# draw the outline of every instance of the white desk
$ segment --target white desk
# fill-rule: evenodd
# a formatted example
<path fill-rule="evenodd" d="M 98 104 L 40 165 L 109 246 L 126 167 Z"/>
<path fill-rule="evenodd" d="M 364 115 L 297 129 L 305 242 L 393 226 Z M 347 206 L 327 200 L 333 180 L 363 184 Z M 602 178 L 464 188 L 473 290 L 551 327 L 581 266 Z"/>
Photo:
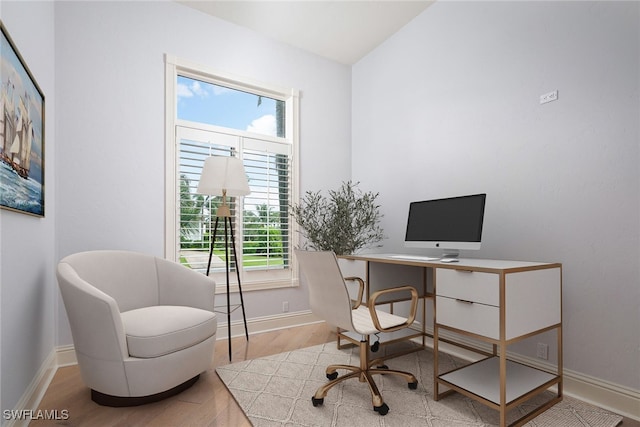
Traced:
<path fill-rule="evenodd" d="M 421 281 L 415 284 L 424 300 L 433 300 L 434 398 L 438 400 L 453 392 L 460 392 L 500 412 L 500 427 L 507 426 L 507 410 L 554 386 L 558 387 L 553 398 L 510 425 L 521 426 L 562 399 L 562 266 L 558 263 L 550 263 L 473 259 L 462 259 L 454 263 L 397 258 L 387 254 L 372 254 L 339 257 L 347 264 L 360 263 L 364 271 L 367 296 L 371 279 L 371 264 L 392 264 L 417 267 L 421 272 Z M 494 352 L 487 358 L 459 369 L 443 373 L 439 372 L 438 352 L 439 334 L 441 329 L 492 344 Z M 557 330 L 557 372 L 548 372 L 508 360 L 506 354 L 508 345 L 549 330 Z M 423 347 L 424 341 L 425 310 L 423 306 Z M 432 283 L 432 292 L 428 292 L 427 283 Z M 440 385 L 449 389 L 441 393 Z"/>

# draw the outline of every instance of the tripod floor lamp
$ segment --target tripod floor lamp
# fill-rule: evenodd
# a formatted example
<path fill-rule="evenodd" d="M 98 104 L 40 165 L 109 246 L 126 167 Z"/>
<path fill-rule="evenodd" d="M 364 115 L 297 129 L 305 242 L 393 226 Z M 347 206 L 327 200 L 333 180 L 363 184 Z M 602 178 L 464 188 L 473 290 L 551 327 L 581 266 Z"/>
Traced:
<path fill-rule="evenodd" d="M 240 276 L 240 268 L 236 251 L 235 239 L 230 209 L 227 203 L 227 196 L 236 197 L 250 194 L 250 190 L 242 161 L 238 158 L 225 156 L 212 156 L 205 160 L 197 191 L 197 193 L 215 196 L 222 196 L 222 204 L 217 208 L 214 230 L 211 238 L 209 259 L 206 273 L 207 277 L 210 271 L 215 241 L 220 219 L 222 219 L 224 226 L 226 279 L 226 293 L 227 301 L 226 308 L 228 332 L 229 361 L 232 357 L 231 334 L 231 313 L 240 306 L 242 310 L 246 339 L 249 340 Z M 229 246 L 231 246 L 234 261 L 236 265 L 236 270 L 240 301 L 239 305 L 235 304 L 232 309 L 230 302 L 230 267 Z"/>

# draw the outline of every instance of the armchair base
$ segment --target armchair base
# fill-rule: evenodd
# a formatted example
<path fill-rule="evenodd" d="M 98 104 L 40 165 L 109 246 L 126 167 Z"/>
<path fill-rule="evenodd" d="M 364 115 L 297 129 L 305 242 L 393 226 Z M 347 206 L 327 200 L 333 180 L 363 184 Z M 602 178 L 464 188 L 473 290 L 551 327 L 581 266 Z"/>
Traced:
<path fill-rule="evenodd" d="M 95 390 L 91 389 L 91 399 L 99 405 L 113 407 L 123 407 L 138 406 L 159 401 L 178 394 L 187 389 L 197 382 L 200 376 L 199 374 L 194 377 L 168 390 L 155 394 L 144 396 L 134 396 L 130 397 L 116 396 L 101 393 Z"/>

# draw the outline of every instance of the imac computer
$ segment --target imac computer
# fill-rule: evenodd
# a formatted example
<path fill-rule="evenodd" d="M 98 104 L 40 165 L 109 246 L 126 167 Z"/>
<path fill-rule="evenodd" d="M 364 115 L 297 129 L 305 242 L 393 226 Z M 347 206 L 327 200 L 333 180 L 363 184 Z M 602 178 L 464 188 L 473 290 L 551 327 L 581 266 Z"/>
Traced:
<path fill-rule="evenodd" d="M 449 258 L 453 260 L 457 259 L 460 250 L 478 250 L 481 246 L 481 242 L 486 194 L 477 194 L 465 196 L 410 202 L 404 246 L 410 248 L 416 248 L 439 249 L 443 250 L 443 259 Z"/>

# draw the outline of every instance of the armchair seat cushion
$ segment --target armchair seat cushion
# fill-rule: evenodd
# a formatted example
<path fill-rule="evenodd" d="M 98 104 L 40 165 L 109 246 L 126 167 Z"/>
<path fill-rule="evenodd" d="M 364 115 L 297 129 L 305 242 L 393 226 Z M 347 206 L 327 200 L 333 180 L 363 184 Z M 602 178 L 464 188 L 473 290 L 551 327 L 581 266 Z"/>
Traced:
<path fill-rule="evenodd" d="M 159 305 L 135 309 L 121 313 L 122 321 L 126 338 L 129 356 L 140 358 L 151 358 L 163 356 L 192 346 L 206 340 L 215 334 L 217 329 L 217 319 L 215 313 L 205 310 L 191 307 L 179 306 Z"/>

